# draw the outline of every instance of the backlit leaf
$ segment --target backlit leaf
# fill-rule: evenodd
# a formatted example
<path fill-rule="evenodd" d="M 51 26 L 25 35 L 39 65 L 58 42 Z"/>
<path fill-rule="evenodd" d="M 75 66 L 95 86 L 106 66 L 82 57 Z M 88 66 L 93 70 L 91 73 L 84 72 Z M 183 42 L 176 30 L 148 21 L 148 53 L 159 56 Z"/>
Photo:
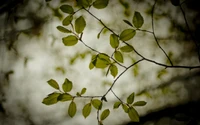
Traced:
<path fill-rule="evenodd" d="M 98 110 L 100 110 L 102 107 L 102 102 L 98 99 L 93 99 L 91 102 L 93 106 L 94 107 Z"/>
<path fill-rule="evenodd" d="M 98 68 L 106 68 L 111 62 L 110 58 L 107 54 L 101 53 L 99 54 L 94 58 L 92 62 L 95 67 Z"/>
<path fill-rule="evenodd" d="M 97 0 L 93 3 L 93 7 L 97 8 L 98 9 L 103 9 L 104 8 L 108 5 L 109 1 L 110 0 Z"/>
<path fill-rule="evenodd" d="M 71 31 L 61 26 L 57 26 L 56 28 L 61 32 L 66 33 L 71 33 Z"/>
<path fill-rule="evenodd" d="M 77 109 L 76 104 L 74 101 L 72 101 L 69 106 L 68 110 L 68 114 L 71 118 L 72 117 L 76 114 Z"/>
<path fill-rule="evenodd" d="M 58 90 L 59 90 L 59 86 L 57 82 L 55 80 L 51 79 L 46 82 L 52 87 Z"/>
<path fill-rule="evenodd" d="M 86 22 L 84 18 L 82 17 L 84 16 L 81 16 L 75 20 L 75 31 L 78 33 L 82 33 L 86 25 Z"/>
<path fill-rule="evenodd" d="M 73 98 L 70 94 L 66 93 L 62 93 L 64 94 L 60 94 L 57 99 L 59 101 L 63 101 L 61 102 L 68 101 L 69 101 L 73 99 Z"/>
<path fill-rule="evenodd" d="M 119 107 L 122 103 L 120 102 L 115 102 L 113 106 L 113 109 L 115 109 Z"/>
<path fill-rule="evenodd" d="M 116 77 L 118 73 L 118 70 L 117 65 L 116 67 L 113 63 L 110 67 L 110 71 L 112 76 L 115 77 Z"/>
<path fill-rule="evenodd" d="M 144 101 L 138 101 L 134 103 L 133 106 L 142 106 L 146 105 L 146 102 Z"/>
<path fill-rule="evenodd" d="M 127 20 L 123 20 L 125 23 L 132 27 L 134 26 Z"/>
<path fill-rule="evenodd" d="M 77 44 L 78 40 L 78 38 L 76 36 L 70 35 L 69 36 L 62 38 L 63 44 L 66 46 L 72 46 L 76 44 Z"/>
<path fill-rule="evenodd" d="M 121 39 L 119 40 L 126 41 L 127 41 L 131 39 L 135 36 L 136 32 L 134 29 L 126 29 L 123 31 L 122 32 L 119 37 Z"/>
<path fill-rule="evenodd" d="M 122 108 L 126 114 L 127 112 L 128 114 L 129 109 L 127 105 L 126 104 L 122 104 Z"/>
<path fill-rule="evenodd" d="M 81 95 L 83 95 L 86 91 L 88 89 L 84 88 L 81 90 Z"/>
<path fill-rule="evenodd" d="M 71 91 L 73 86 L 72 82 L 68 79 L 66 78 L 62 86 L 63 91 L 66 92 L 70 92 Z"/>
<path fill-rule="evenodd" d="M 92 2 L 92 0 L 76 0 L 79 7 L 80 6 L 85 8 L 89 7 L 89 6 Z"/>
<path fill-rule="evenodd" d="M 68 26 L 72 21 L 73 20 L 73 16 L 71 15 L 69 15 L 65 18 L 64 19 L 62 22 L 62 23 L 64 26 Z"/>
<path fill-rule="evenodd" d="M 135 27 L 138 28 L 142 27 L 142 26 L 144 22 L 144 20 L 142 16 L 139 12 L 136 11 L 133 17 L 132 21 Z"/>
<path fill-rule="evenodd" d="M 70 14 L 74 13 L 74 8 L 73 10 L 72 6 L 68 5 L 61 5 L 60 7 L 61 11 L 66 13 Z"/>
<path fill-rule="evenodd" d="M 139 116 L 136 110 L 132 107 L 130 107 L 128 113 L 130 119 L 134 122 L 139 122 Z"/>
<path fill-rule="evenodd" d="M 135 49 L 130 45 L 129 46 L 127 45 L 122 47 L 119 49 L 123 52 L 131 52 Z"/>
<path fill-rule="evenodd" d="M 46 105 L 50 105 L 54 104 L 58 102 L 57 99 L 60 94 L 61 93 L 53 93 L 49 94 L 46 98 L 43 99 L 42 103 Z"/>
<path fill-rule="evenodd" d="M 92 106 L 91 108 L 91 103 L 89 103 L 85 105 L 82 110 L 82 113 L 85 118 L 88 117 L 91 112 Z"/>
<path fill-rule="evenodd" d="M 114 55 L 115 59 L 121 63 L 123 63 L 123 59 L 124 61 L 122 53 L 118 51 L 115 51 Z"/>
<path fill-rule="evenodd" d="M 102 120 L 106 119 L 109 115 L 110 114 L 110 110 L 109 109 L 105 109 L 101 114 L 100 119 Z"/>
<path fill-rule="evenodd" d="M 132 104 L 134 100 L 135 93 L 134 92 L 127 97 L 127 102 L 128 104 Z"/>
<path fill-rule="evenodd" d="M 115 34 L 111 34 L 110 37 L 110 44 L 112 48 L 117 48 L 119 46 L 119 42 L 118 38 Z"/>

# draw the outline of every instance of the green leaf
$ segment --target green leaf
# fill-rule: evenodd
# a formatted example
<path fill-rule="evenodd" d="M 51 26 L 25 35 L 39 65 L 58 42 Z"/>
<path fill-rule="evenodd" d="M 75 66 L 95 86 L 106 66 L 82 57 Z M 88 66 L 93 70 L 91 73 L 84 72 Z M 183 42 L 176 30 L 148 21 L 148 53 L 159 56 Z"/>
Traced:
<path fill-rule="evenodd" d="M 133 17 L 132 22 L 136 28 L 138 28 L 142 27 L 142 26 L 144 22 L 144 20 L 140 13 L 136 11 Z"/>
<path fill-rule="evenodd" d="M 94 66 L 92 62 L 90 62 L 89 67 L 90 70 L 94 68 Z"/>
<path fill-rule="evenodd" d="M 97 0 L 93 3 L 93 7 L 97 8 L 98 9 L 103 9 L 104 8 L 108 5 L 109 1 L 110 0 Z"/>
<path fill-rule="evenodd" d="M 98 54 L 93 60 L 92 63 L 96 68 L 106 68 L 111 62 L 110 58 L 107 54 L 103 53 Z"/>
<path fill-rule="evenodd" d="M 123 59 L 124 61 L 122 53 L 118 51 L 115 51 L 114 55 L 115 59 L 121 63 L 123 63 Z"/>
<path fill-rule="evenodd" d="M 78 38 L 76 36 L 70 35 L 69 36 L 62 38 L 63 44 L 66 46 L 72 46 L 76 44 L 77 44 L 78 40 Z"/>
<path fill-rule="evenodd" d="M 71 118 L 72 117 L 76 114 L 77 109 L 76 104 L 74 101 L 71 101 L 71 102 L 68 109 L 68 114 Z"/>
<path fill-rule="evenodd" d="M 61 26 L 57 26 L 56 28 L 61 32 L 66 33 L 71 33 L 71 31 Z"/>
<path fill-rule="evenodd" d="M 125 23 L 132 27 L 134 26 L 127 20 L 123 20 Z"/>
<path fill-rule="evenodd" d="M 131 52 L 135 49 L 130 45 L 127 45 L 122 47 L 119 49 L 123 52 Z"/>
<path fill-rule="evenodd" d="M 72 89 L 73 85 L 71 81 L 66 78 L 62 86 L 63 91 L 66 92 L 70 92 Z"/>
<path fill-rule="evenodd" d="M 81 93 L 82 96 L 86 91 L 87 89 L 86 88 L 82 88 Z"/>
<path fill-rule="evenodd" d="M 110 67 L 110 71 L 112 76 L 115 77 L 116 77 L 118 73 L 118 70 L 117 65 L 116 67 L 113 63 Z"/>
<path fill-rule="evenodd" d="M 127 113 L 129 112 L 129 109 L 127 105 L 126 104 L 122 104 L 122 108 L 126 114 Z"/>
<path fill-rule="evenodd" d="M 57 99 L 60 94 L 61 93 L 54 93 L 56 92 L 50 94 L 45 98 L 43 99 L 42 103 L 46 105 L 50 105 L 54 104 L 58 102 Z"/>
<path fill-rule="evenodd" d="M 73 16 L 71 15 L 69 15 L 65 18 L 64 19 L 62 22 L 62 23 L 64 26 L 68 26 L 72 21 L 73 20 Z"/>
<path fill-rule="evenodd" d="M 89 6 L 92 2 L 92 0 L 77 0 L 78 7 L 79 6 L 86 8 L 89 7 Z"/>
<path fill-rule="evenodd" d="M 61 11 L 65 13 L 72 14 L 74 13 L 74 8 L 73 10 L 72 6 L 68 5 L 61 5 L 60 7 Z"/>
<path fill-rule="evenodd" d="M 119 46 L 119 42 L 118 38 L 115 34 L 111 34 L 110 37 L 110 44 L 112 48 L 117 48 Z"/>
<path fill-rule="evenodd" d="M 119 102 L 115 102 L 113 106 L 113 109 L 119 108 L 119 106 L 123 103 Z"/>
<path fill-rule="evenodd" d="M 147 102 L 143 101 L 138 101 L 134 103 L 133 106 L 142 106 L 146 105 Z"/>
<path fill-rule="evenodd" d="M 100 120 L 104 120 L 105 119 L 109 116 L 110 112 L 110 110 L 108 109 L 106 109 L 101 113 Z"/>
<path fill-rule="evenodd" d="M 91 102 L 94 108 L 97 108 L 95 109 L 100 110 L 102 107 L 102 102 L 98 99 L 93 99 Z"/>
<path fill-rule="evenodd" d="M 82 17 L 84 16 L 81 16 L 75 20 L 75 31 L 78 33 L 82 33 L 86 25 L 86 22 L 84 18 Z"/>
<path fill-rule="evenodd" d="M 86 104 L 83 108 L 82 111 L 83 116 L 86 118 L 90 115 L 92 107 L 91 108 L 91 103 Z"/>
<path fill-rule="evenodd" d="M 132 107 L 130 107 L 128 113 L 130 119 L 134 122 L 139 122 L 139 116 L 136 110 Z"/>
<path fill-rule="evenodd" d="M 128 104 L 132 104 L 134 100 L 135 93 L 134 92 L 127 97 L 127 102 Z"/>
<path fill-rule="evenodd" d="M 46 82 L 52 87 L 58 90 L 59 90 L 59 86 L 57 82 L 55 80 L 51 79 Z"/>
<path fill-rule="evenodd" d="M 121 39 L 119 40 L 126 41 L 127 41 L 131 39 L 135 36 L 136 32 L 134 29 L 126 29 L 123 31 L 122 32 L 119 37 Z"/>
<path fill-rule="evenodd" d="M 68 101 L 69 101 L 73 99 L 73 98 L 70 94 L 66 93 L 62 93 L 64 94 L 60 94 L 57 99 L 59 101 L 63 101 L 61 102 Z"/>

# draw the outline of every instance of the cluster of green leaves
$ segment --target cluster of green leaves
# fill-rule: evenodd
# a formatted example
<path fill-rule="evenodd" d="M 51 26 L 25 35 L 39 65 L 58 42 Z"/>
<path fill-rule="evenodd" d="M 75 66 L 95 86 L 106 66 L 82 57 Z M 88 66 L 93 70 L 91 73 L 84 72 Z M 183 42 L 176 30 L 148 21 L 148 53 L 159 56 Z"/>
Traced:
<path fill-rule="evenodd" d="M 134 92 L 130 94 L 127 98 L 126 103 L 122 102 L 123 101 L 118 101 L 114 103 L 113 108 L 114 109 L 115 109 L 119 108 L 120 104 L 125 113 L 127 113 L 130 119 L 135 122 L 139 122 L 139 116 L 137 112 L 134 107 L 137 106 L 142 106 L 146 105 L 146 102 L 144 101 L 140 101 L 134 102 L 135 95 Z"/>

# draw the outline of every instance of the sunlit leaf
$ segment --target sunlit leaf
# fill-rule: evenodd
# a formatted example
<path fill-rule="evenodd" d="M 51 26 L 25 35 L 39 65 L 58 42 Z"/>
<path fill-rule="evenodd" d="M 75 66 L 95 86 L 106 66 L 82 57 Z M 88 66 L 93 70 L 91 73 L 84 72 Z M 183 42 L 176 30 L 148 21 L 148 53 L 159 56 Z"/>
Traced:
<path fill-rule="evenodd" d="M 134 26 L 127 20 L 123 20 L 125 23 L 132 27 Z"/>
<path fill-rule="evenodd" d="M 138 101 L 134 103 L 133 106 L 142 106 L 146 105 L 146 102 L 144 101 Z"/>
<path fill-rule="evenodd" d="M 64 26 L 68 26 L 72 21 L 73 20 L 73 16 L 71 15 L 69 15 L 65 18 L 64 19 L 62 22 L 62 23 Z"/>
<path fill-rule="evenodd" d="M 106 119 L 109 115 L 110 114 L 110 110 L 109 109 L 105 109 L 101 114 L 100 119 L 102 120 Z"/>
<path fill-rule="evenodd" d="M 89 63 L 89 68 L 90 70 L 94 68 L 94 66 L 92 62 Z"/>
<path fill-rule="evenodd" d="M 71 118 L 72 117 L 76 114 L 77 109 L 76 104 L 74 101 L 72 101 L 69 106 L 68 110 L 68 114 Z"/>
<path fill-rule="evenodd" d="M 59 86 L 57 82 L 55 80 L 51 79 L 46 82 L 52 87 L 59 90 Z"/>
<path fill-rule="evenodd" d="M 97 0 L 93 3 L 93 7 L 97 8 L 98 9 L 103 9 L 104 8 L 108 5 L 109 1 L 110 0 Z"/>
<path fill-rule="evenodd" d="M 127 45 L 124 46 L 119 49 L 123 52 L 131 52 L 135 49 L 130 45 L 129 46 Z"/>
<path fill-rule="evenodd" d="M 49 94 L 46 98 L 43 99 L 42 103 L 46 105 L 51 105 L 56 103 L 59 101 L 57 99 L 60 94 L 61 93 L 53 93 Z"/>
<path fill-rule="evenodd" d="M 115 102 L 113 106 L 113 109 L 115 109 L 119 107 L 122 103 L 120 102 Z"/>
<path fill-rule="evenodd" d="M 128 104 L 132 104 L 134 100 L 135 93 L 134 92 L 127 97 L 127 102 Z"/>
<path fill-rule="evenodd" d="M 111 62 L 110 58 L 107 54 L 101 53 L 99 54 L 94 58 L 92 62 L 95 67 L 98 68 L 106 68 Z"/>
<path fill-rule="evenodd" d="M 91 103 L 86 104 L 83 108 L 82 111 L 83 116 L 86 118 L 90 115 L 92 107 L 91 108 Z"/>
<path fill-rule="evenodd" d="M 139 116 L 136 110 L 132 107 L 130 107 L 128 113 L 130 119 L 134 122 L 139 122 Z"/>
<path fill-rule="evenodd" d="M 118 73 L 118 70 L 117 65 L 116 67 L 113 63 L 110 67 L 110 71 L 112 76 L 115 77 L 116 77 Z"/>
<path fill-rule="evenodd" d="M 88 89 L 84 88 L 81 90 L 81 95 L 83 95 L 86 91 Z"/>
<path fill-rule="evenodd" d="M 74 8 L 73 10 L 72 6 L 68 5 L 61 5 L 60 7 L 61 11 L 66 13 L 70 14 L 74 13 Z"/>
<path fill-rule="evenodd" d="M 133 17 L 132 21 L 135 27 L 138 28 L 142 27 L 142 26 L 144 22 L 144 20 L 141 14 L 139 14 L 141 13 L 136 11 Z"/>
<path fill-rule="evenodd" d="M 117 48 L 119 46 L 119 42 L 118 38 L 115 34 L 111 34 L 110 37 L 110 44 L 112 48 Z"/>
<path fill-rule="evenodd" d="M 93 106 L 94 107 L 98 110 L 100 110 L 102 107 L 102 102 L 98 99 L 93 99 L 91 102 Z"/>
<path fill-rule="evenodd" d="M 78 40 L 78 38 L 76 36 L 70 35 L 69 36 L 62 38 L 63 44 L 66 46 L 72 46 L 77 44 Z"/>
<path fill-rule="evenodd" d="M 126 41 L 127 41 L 131 39 L 135 36 L 136 32 L 134 29 L 126 29 L 123 31 L 122 32 L 119 37 L 121 39 L 119 40 Z"/>
<path fill-rule="evenodd" d="M 63 101 L 61 102 L 68 101 L 69 101 L 73 99 L 73 98 L 70 94 L 66 93 L 62 93 L 64 94 L 60 94 L 57 99 L 59 101 Z"/>
<path fill-rule="evenodd" d="M 114 55 L 115 59 L 121 63 L 123 63 L 124 60 L 123 57 L 122 53 L 119 51 L 115 51 Z"/>
<path fill-rule="evenodd" d="M 71 91 L 73 86 L 72 82 L 68 79 L 66 78 L 63 84 L 62 83 L 62 88 L 64 92 L 70 92 Z"/>
<path fill-rule="evenodd" d="M 129 109 L 127 105 L 126 104 L 122 104 L 122 108 L 126 114 L 127 112 L 128 114 Z"/>
<path fill-rule="evenodd" d="M 81 16 L 75 20 L 75 31 L 78 33 L 82 33 L 86 25 L 86 22 L 84 18 L 82 17 L 84 16 Z"/>
<path fill-rule="evenodd" d="M 61 32 L 66 33 L 71 33 L 71 31 L 61 26 L 57 26 L 56 28 Z"/>

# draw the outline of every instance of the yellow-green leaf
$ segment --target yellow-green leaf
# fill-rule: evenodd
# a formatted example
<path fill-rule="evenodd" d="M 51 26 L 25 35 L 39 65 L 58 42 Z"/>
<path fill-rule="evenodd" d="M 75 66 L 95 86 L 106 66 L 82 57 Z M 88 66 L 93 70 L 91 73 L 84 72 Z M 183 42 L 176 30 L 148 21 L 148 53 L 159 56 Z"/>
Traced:
<path fill-rule="evenodd" d="M 70 92 L 71 91 L 73 86 L 72 82 L 68 79 L 66 78 L 63 84 L 62 83 L 62 88 L 64 92 Z"/>
<path fill-rule="evenodd" d="M 106 109 L 101 113 L 100 120 L 104 120 L 105 119 L 109 116 L 110 112 L 110 110 L 108 109 Z"/>
<path fill-rule="evenodd" d="M 69 101 L 73 99 L 73 98 L 70 94 L 66 93 L 62 93 L 64 94 L 60 94 L 57 99 L 59 101 L 63 101 L 61 102 L 68 101 Z"/>
<path fill-rule="evenodd" d="M 102 102 L 98 99 L 93 99 L 91 102 L 94 108 L 97 108 L 95 109 L 100 110 L 102 107 Z"/>
<path fill-rule="evenodd" d="M 123 63 L 123 59 L 124 61 L 122 53 L 118 51 L 115 51 L 114 55 L 115 59 L 121 63 Z"/>
<path fill-rule="evenodd" d="M 52 87 L 58 90 L 59 90 L 59 86 L 57 82 L 55 80 L 51 79 L 46 82 Z"/>
<path fill-rule="evenodd" d="M 43 99 L 42 103 L 46 105 L 50 105 L 54 104 L 58 102 L 57 99 L 60 94 L 61 93 L 53 93 L 49 94 L 46 98 Z"/>
<path fill-rule="evenodd" d="M 119 37 L 121 39 L 119 40 L 126 41 L 127 41 L 131 39 L 135 36 L 136 32 L 134 29 L 126 29 L 123 31 L 122 32 Z"/>
<path fill-rule="evenodd" d="M 132 107 L 130 107 L 128 113 L 130 119 L 134 122 L 139 122 L 139 116 L 136 110 Z"/>
<path fill-rule="evenodd" d="M 115 77 L 116 77 L 118 73 L 118 69 L 116 65 L 112 64 L 110 67 L 110 71 L 112 76 Z"/>
<path fill-rule="evenodd" d="M 119 46 L 119 42 L 118 38 L 115 34 L 111 34 L 110 37 L 110 44 L 112 48 L 117 48 Z"/>
<path fill-rule="evenodd" d="M 56 28 L 61 32 L 66 33 L 71 33 L 71 31 L 61 26 L 57 26 Z"/>
<path fill-rule="evenodd" d="M 78 33 L 82 33 L 86 25 L 86 22 L 84 18 L 82 17 L 84 16 L 81 16 L 75 20 L 75 31 Z"/>
<path fill-rule="evenodd" d="M 98 9 L 103 9 L 104 8 L 108 5 L 109 1 L 110 0 L 97 0 L 93 3 L 93 7 L 97 8 Z"/>
<path fill-rule="evenodd" d="M 69 36 L 62 38 L 63 44 L 66 46 L 72 46 L 76 44 L 77 44 L 78 40 L 78 38 L 76 36 L 70 35 Z"/>
<path fill-rule="evenodd" d="M 80 6 L 86 8 L 92 3 L 92 0 L 76 0 L 79 7 Z"/>
<path fill-rule="evenodd" d="M 81 93 L 82 96 L 86 91 L 87 89 L 86 88 L 82 88 Z"/>
<path fill-rule="evenodd" d="M 133 106 L 142 106 L 146 105 L 146 102 L 144 101 L 138 101 L 134 103 Z"/>
<path fill-rule="evenodd" d="M 135 49 L 130 45 L 127 45 L 122 47 L 119 49 L 123 52 L 131 52 Z"/>
<path fill-rule="evenodd" d="M 89 103 L 85 105 L 82 110 L 82 115 L 86 118 L 90 115 L 92 107 L 91 108 L 91 103 Z"/>
<path fill-rule="evenodd" d="M 127 97 L 127 102 L 128 104 L 132 104 L 134 100 L 135 93 L 134 92 Z"/>
<path fill-rule="evenodd" d="M 73 10 L 72 6 L 68 5 L 61 5 L 60 8 L 62 12 L 70 14 L 74 13 L 74 8 Z"/>
<path fill-rule="evenodd" d="M 115 109 L 119 107 L 122 103 L 120 102 L 115 102 L 113 106 L 113 109 Z"/>
<path fill-rule="evenodd" d="M 127 112 L 128 114 L 129 109 L 127 105 L 126 104 L 122 104 L 122 108 L 126 114 Z"/>
<path fill-rule="evenodd" d="M 62 22 L 62 23 L 64 26 L 68 26 L 72 21 L 73 20 L 73 16 L 71 15 L 69 15 L 65 18 L 64 19 Z"/>
<path fill-rule="evenodd" d="M 144 20 L 142 16 L 139 12 L 136 11 L 133 17 L 132 21 L 135 27 L 138 28 L 142 27 L 142 26 L 144 22 Z"/>
<path fill-rule="evenodd" d="M 76 114 L 77 108 L 76 107 L 76 103 L 73 101 L 72 101 L 69 106 L 68 110 L 68 114 L 71 118 L 72 117 Z"/>

